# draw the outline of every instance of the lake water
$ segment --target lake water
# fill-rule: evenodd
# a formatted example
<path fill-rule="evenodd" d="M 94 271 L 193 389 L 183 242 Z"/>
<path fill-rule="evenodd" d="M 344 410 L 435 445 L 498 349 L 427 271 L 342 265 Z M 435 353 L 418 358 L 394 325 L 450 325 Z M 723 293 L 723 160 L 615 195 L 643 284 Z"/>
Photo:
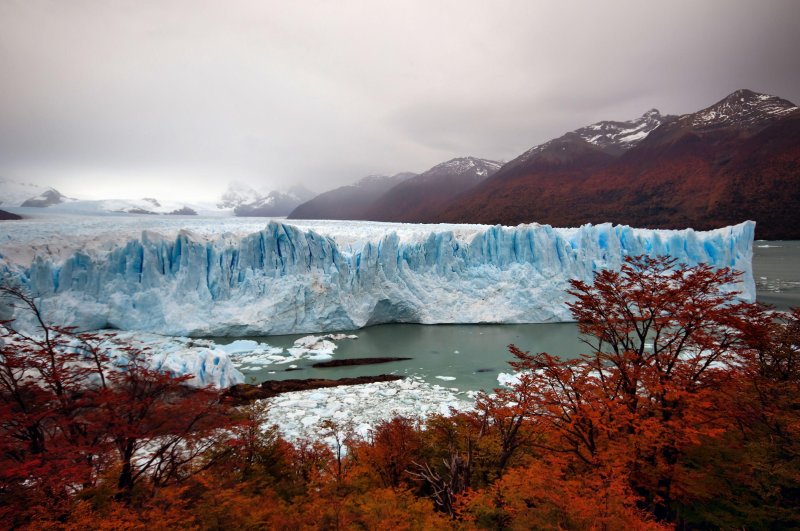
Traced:
<path fill-rule="evenodd" d="M 317 369 L 311 367 L 312 361 L 304 360 L 296 364 L 298 370 L 288 372 L 275 366 L 243 372 L 249 380 L 258 382 L 270 379 L 310 378 L 337 378 L 388 373 L 404 375 L 416 375 L 431 383 L 463 390 L 492 389 L 498 385 L 497 379 L 498 373 L 511 371 L 507 364 L 511 358 L 507 349 L 507 344 L 514 344 L 525 351 L 546 352 L 567 358 L 574 357 L 587 349 L 579 340 L 576 324 L 572 323 L 495 325 L 438 325 L 392 324 L 374 326 L 350 332 L 357 335 L 358 339 L 339 340 L 333 359 L 376 357 L 408 357 L 414 359 L 383 364 Z M 800 305 L 800 241 L 756 241 L 754 245 L 754 271 L 758 300 L 783 310 Z M 288 349 L 302 335 L 250 338 Z M 226 343 L 232 339 L 218 338 L 217 342 Z"/>
<path fill-rule="evenodd" d="M 761 302 L 775 306 L 778 310 L 786 310 L 792 307 L 800 307 L 800 241 L 759 241 L 754 242 L 754 251 L 753 266 L 757 292 L 757 299 Z"/>

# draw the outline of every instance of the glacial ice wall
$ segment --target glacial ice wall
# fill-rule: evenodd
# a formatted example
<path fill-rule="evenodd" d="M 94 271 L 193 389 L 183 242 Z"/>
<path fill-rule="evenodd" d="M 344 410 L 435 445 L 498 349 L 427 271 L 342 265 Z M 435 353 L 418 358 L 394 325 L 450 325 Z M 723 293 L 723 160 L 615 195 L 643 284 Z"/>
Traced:
<path fill-rule="evenodd" d="M 115 328 L 173 335 L 265 335 L 355 329 L 366 325 L 389 322 L 442 323 L 515 323 L 569 320 L 565 291 L 571 278 L 591 281 L 593 270 L 619 267 L 625 255 L 670 255 L 689 265 L 705 262 L 718 267 L 729 266 L 744 273 L 738 289 L 748 301 L 756 297 L 751 267 L 754 223 L 750 222 L 711 231 L 638 229 L 604 224 L 559 230 L 546 225 L 492 226 L 424 225 L 415 226 L 353 222 L 348 225 L 305 227 L 272 221 L 261 231 L 247 234 L 207 236 L 185 231 L 166 236 L 147 231 L 124 242 L 99 247 L 70 242 L 67 254 L 49 244 L 28 263 L 16 262 L 0 241 L 0 274 L 29 288 L 37 297 L 48 320 L 85 329 Z M 348 229 L 367 236 L 345 239 Z"/>

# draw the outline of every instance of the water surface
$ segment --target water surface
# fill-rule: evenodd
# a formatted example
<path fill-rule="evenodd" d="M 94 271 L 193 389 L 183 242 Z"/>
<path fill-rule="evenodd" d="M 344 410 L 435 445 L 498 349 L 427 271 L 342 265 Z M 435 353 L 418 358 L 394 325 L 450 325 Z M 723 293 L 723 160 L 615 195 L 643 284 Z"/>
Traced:
<path fill-rule="evenodd" d="M 358 339 L 335 341 L 338 346 L 333 359 L 376 357 L 409 357 L 414 359 L 383 364 L 317 369 L 311 367 L 312 361 L 304 360 L 297 363 L 298 370 L 286 372 L 286 365 L 273 365 L 244 373 L 249 379 L 256 382 L 271 379 L 308 378 L 337 378 L 388 373 L 419 376 L 430 383 L 465 390 L 491 389 L 498 386 L 498 373 L 511 371 L 507 363 L 511 358 L 506 347 L 511 343 L 529 352 L 546 352 L 566 358 L 573 358 L 587 349 L 579 340 L 576 323 L 548 323 L 550 324 L 457 325 L 385 324 L 348 332 L 358 335 Z M 800 306 L 800 241 L 756 241 L 754 247 L 754 272 L 758 300 L 784 310 L 792 306 Z M 288 349 L 303 334 L 250 338 Z M 229 342 L 231 338 L 218 338 L 219 343 Z"/>
<path fill-rule="evenodd" d="M 753 267 L 758 301 L 775 306 L 778 310 L 786 310 L 792 307 L 800 307 L 800 241 L 769 241 L 759 240 L 754 243 Z"/>
<path fill-rule="evenodd" d="M 490 389 L 497 387 L 497 374 L 512 371 L 506 362 L 512 359 L 506 346 L 513 344 L 524 350 L 532 352 L 546 352 L 569 358 L 586 350 L 579 340 L 576 323 L 550 323 L 552 324 L 455 325 L 384 324 L 353 331 L 359 338 L 334 341 L 338 346 L 333 359 L 379 357 L 408 357 L 413 359 L 380 364 L 327 368 L 312 368 L 312 360 L 302 360 L 296 364 L 299 370 L 286 371 L 287 365 L 271 365 L 259 370 L 245 372 L 246 377 L 259 381 L 270 379 L 315 378 L 337 378 L 383 374 L 417 375 L 431 383 L 467 390 Z M 274 346 L 289 348 L 302 334 L 253 338 Z"/>

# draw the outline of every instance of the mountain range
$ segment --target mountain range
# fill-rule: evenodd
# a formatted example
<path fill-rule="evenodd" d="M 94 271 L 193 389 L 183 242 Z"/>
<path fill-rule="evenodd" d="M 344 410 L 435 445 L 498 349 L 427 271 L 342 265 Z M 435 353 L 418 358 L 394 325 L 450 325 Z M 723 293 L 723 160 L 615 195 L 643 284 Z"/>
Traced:
<path fill-rule="evenodd" d="M 534 222 L 573 227 L 586 223 L 613 222 L 648 228 L 694 228 L 702 230 L 734 224 L 750 219 L 757 221 L 756 237 L 766 239 L 800 239 L 800 227 L 795 223 L 800 206 L 800 108 L 783 98 L 739 89 L 708 108 L 680 116 L 664 116 L 654 109 L 631 121 L 602 121 L 576 130 L 532 148 L 505 164 L 468 157 L 446 162 L 394 186 L 368 205 L 359 204 L 357 212 L 335 209 L 338 219 L 366 219 L 384 221 L 485 223 L 511 225 Z M 289 218 L 315 217 L 315 212 L 307 202 L 290 214 Z M 329 192 L 344 204 L 349 198 L 346 187 Z M 471 162 L 480 172 L 461 171 Z"/>
<path fill-rule="evenodd" d="M 302 205 L 289 214 L 289 219 L 344 219 L 386 221 L 417 222 L 433 218 L 448 202 L 492 175 L 502 166 L 501 162 L 471 157 L 462 157 L 443 162 L 420 174 L 404 173 L 390 177 L 382 176 L 371 176 L 361 180 L 354 186 L 341 187 L 325 193 Z"/>
<path fill-rule="evenodd" d="M 262 190 L 258 191 L 247 185 L 232 182 L 217 203 L 196 203 L 177 200 L 161 200 L 151 197 L 136 199 L 116 199 L 82 200 L 67 197 L 55 189 L 0 178 L 0 208 L 46 208 L 52 211 L 83 215 L 118 213 L 146 215 L 192 215 L 223 216 L 227 215 L 277 217 L 285 216 L 300 204 L 314 196 L 314 194 L 301 186 L 294 187 L 287 191 Z M 0 219 L 19 219 L 8 217 Z"/>
<path fill-rule="evenodd" d="M 216 204 L 191 205 L 178 202 L 159 202 L 154 199 L 79 201 L 65 197 L 56 190 L 0 179 L 0 207 L 46 207 L 78 212 L 123 212 L 137 214 L 190 214 L 280 217 L 295 219 L 341 219 L 408 222 L 446 222 L 514 225 L 533 222 L 558 226 L 578 226 L 585 223 L 611 222 L 645 228 L 676 229 L 690 227 L 700 230 L 735 224 L 748 219 L 756 221 L 756 237 L 764 239 L 800 239 L 800 227 L 796 222 L 800 204 L 800 108 L 780 97 L 739 89 L 709 107 L 682 116 L 665 116 L 653 108 L 634 120 L 596 122 L 531 148 L 507 163 L 467 156 L 448 160 L 419 174 L 373 175 L 316 196 L 300 185 L 285 191 L 257 190 L 247 185 L 232 183 Z"/>
<path fill-rule="evenodd" d="M 398 185 L 417 175 L 413 173 L 407 172 L 391 176 L 379 175 L 371 175 L 363 178 L 352 185 L 340 187 L 320 194 L 308 201 L 300 205 L 289 214 L 289 218 L 298 219 L 349 219 L 358 220 L 369 219 L 375 203 L 388 192 Z"/>

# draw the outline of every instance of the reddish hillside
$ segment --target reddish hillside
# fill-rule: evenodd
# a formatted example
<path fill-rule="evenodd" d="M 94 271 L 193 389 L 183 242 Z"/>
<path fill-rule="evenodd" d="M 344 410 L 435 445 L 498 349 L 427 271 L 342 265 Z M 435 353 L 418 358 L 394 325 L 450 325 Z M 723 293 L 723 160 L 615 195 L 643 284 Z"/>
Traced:
<path fill-rule="evenodd" d="M 422 222 L 433 221 L 448 202 L 458 195 L 472 188 L 495 173 L 502 166 L 499 162 L 471 157 L 455 158 L 440 164 L 395 186 L 375 201 L 367 211 L 364 219 L 379 221 Z"/>
<path fill-rule="evenodd" d="M 452 221 L 512 224 L 536 222 L 565 226 L 608 221 L 651 228 L 712 228 L 752 219 L 757 222 L 757 237 L 771 239 L 800 239 L 800 229 L 796 222 L 800 206 L 800 110 L 788 101 L 748 91 L 737 91 L 714 105 L 699 112 L 667 120 L 639 143 L 617 157 L 573 134 L 533 149 L 505 166 L 493 176 L 448 204 L 436 221 Z"/>

